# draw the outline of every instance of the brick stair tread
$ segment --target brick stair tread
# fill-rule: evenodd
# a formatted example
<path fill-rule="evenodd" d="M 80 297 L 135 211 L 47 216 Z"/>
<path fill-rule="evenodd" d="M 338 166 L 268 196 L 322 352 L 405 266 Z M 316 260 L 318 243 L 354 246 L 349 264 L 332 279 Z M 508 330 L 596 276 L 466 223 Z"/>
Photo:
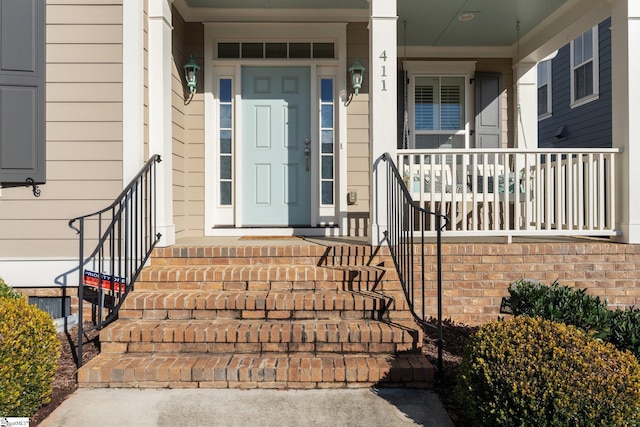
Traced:
<path fill-rule="evenodd" d="M 365 276 L 370 280 L 379 280 L 386 271 L 384 268 L 372 266 L 327 266 L 305 265 L 200 265 L 156 266 L 152 265 L 143 270 L 138 281 L 143 282 L 206 282 L 213 281 L 222 282 L 245 281 L 345 281 L 352 280 L 358 276 Z"/>
<path fill-rule="evenodd" d="M 303 244 L 284 244 L 228 245 L 174 245 L 170 247 L 153 249 L 152 262 L 157 259 L 178 260 L 230 260 L 230 264 L 237 262 L 266 259 L 271 260 L 276 260 L 280 258 L 290 258 L 304 263 L 311 258 L 317 262 L 332 263 L 356 259 L 371 262 L 378 255 L 385 255 L 387 251 L 367 245 L 339 244 L 333 242 L 332 246 Z"/>
<path fill-rule="evenodd" d="M 124 302 L 121 310 L 260 310 L 372 310 L 380 307 L 380 300 L 385 300 L 389 298 L 377 292 L 357 292 L 337 290 L 317 290 L 311 293 L 305 289 L 303 284 L 298 284 L 299 289 L 252 291 L 220 291 L 216 292 L 194 291 L 133 291 Z"/>
<path fill-rule="evenodd" d="M 116 342 L 121 343 L 250 343 L 394 343 L 410 344 L 414 342 L 414 331 L 397 325 L 368 319 L 338 320 L 324 320 L 320 319 L 304 320 L 217 319 L 213 320 L 119 320 L 100 332 L 100 343 Z"/>
<path fill-rule="evenodd" d="M 99 387 L 214 388 L 312 388 L 335 387 L 367 387 L 374 385 L 433 387 L 434 369 L 425 356 L 418 353 L 405 353 L 396 355 L 336 354 L 297 354 L 293 355 L 265 354 L 260 356 L 241 354 L 223 354 L 219 355 L 201 354 L 182 355 L 178 354 L 129 354 L 123 355 L 102 353 L 85 365 L 78 371 L 78 382 L 81 387 Z"/>

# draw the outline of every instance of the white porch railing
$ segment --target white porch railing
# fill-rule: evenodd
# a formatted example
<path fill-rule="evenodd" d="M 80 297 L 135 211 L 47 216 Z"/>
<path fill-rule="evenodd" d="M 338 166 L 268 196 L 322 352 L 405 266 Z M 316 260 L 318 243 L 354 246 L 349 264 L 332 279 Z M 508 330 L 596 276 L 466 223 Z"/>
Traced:
<path fill-rule="evenodd" d="M 520 236 L 525 235 L 572 235 L 607 236 L 619 234 L 615 229 L 616 219 L 615 205 L 616 201 L 615 161 L 620 149 L 530 150 L 508 149 L 474 149 L 466 150 L 443 149 L 439 150 L 398 150 L 398 170 L 402 174 L 414 201 L 426 209 L 449 216 L 450 221 L 448 235 Z M 426 223 L 424 227 L 435 234 L 435 223 Z M 416 224 L 416 231 L 422 226 Z"/>

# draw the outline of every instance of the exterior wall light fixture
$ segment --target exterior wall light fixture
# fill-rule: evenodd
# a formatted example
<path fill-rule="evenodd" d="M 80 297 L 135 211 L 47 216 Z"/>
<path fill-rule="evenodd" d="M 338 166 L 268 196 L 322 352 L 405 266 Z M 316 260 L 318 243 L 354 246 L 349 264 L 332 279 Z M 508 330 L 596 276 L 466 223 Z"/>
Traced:
<path fill-rule="evenodd" d="M 359 59 L 358 54 L 355 59 L 354 64 L 348 69 L 351 75 L 351 79 L 353 88 L 355 95 L 358 95 L 360 89 L 362 85 L 364 72 L 365 71 L 365 67 L 361 65 Z"/>
<path fill-rule="evenodd" d="M 188 87 L 192 95 L 196 93 L 197 78 L 197 74 L 200 68 L 200 66 L 196 63 L 194 54 L 193 53 L 190 55 L 190 59 L 188 63 L 184 65 L 185 79 Z"/>

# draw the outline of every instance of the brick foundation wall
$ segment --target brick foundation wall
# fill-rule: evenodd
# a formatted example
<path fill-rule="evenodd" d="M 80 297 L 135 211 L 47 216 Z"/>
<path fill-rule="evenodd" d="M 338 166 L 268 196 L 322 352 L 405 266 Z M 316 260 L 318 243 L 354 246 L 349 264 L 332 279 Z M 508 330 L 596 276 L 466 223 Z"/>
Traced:
<path fill-rule="evenodd" d="M 507 296 L 509 283 L 522 279 L 535 279 L 547 284 L 557 281 L 562 285 L 587 289 L 587 293 L 606 299 L 611 308 L 634 306 L 640 306 L 640 245 L 631 245 L 602 242 L 578 242 L 574 243 L 452 244 L 443 244 L 443 316 L 456 322 L 477 325 L 498 319 L 501 298 Z M 432 244 L 425 246 L 426 256 L 427 313 L 437 314 L 436 283 L 436 246 Z M 415 277 L 420 277 L 420 266 L 415 264 Z"/>

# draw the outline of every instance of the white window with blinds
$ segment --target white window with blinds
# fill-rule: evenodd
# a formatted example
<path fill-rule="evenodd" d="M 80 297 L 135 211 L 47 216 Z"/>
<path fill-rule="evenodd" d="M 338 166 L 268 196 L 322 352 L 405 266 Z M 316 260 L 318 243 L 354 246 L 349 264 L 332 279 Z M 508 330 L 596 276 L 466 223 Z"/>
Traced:
<path fill-rule="evenodd" d="M 441 63 L 423 62 L 409 62 L 406 67 L 409 74 L 408 95 L 409 140 L 412 148 L 421 149 L 450 148 L 466 148 L 470 146 L 469 140 L 470 128 L 470 109 L 471 102 L 468 84 L 475 68 L 475 63 L 445 62 Z"/>

